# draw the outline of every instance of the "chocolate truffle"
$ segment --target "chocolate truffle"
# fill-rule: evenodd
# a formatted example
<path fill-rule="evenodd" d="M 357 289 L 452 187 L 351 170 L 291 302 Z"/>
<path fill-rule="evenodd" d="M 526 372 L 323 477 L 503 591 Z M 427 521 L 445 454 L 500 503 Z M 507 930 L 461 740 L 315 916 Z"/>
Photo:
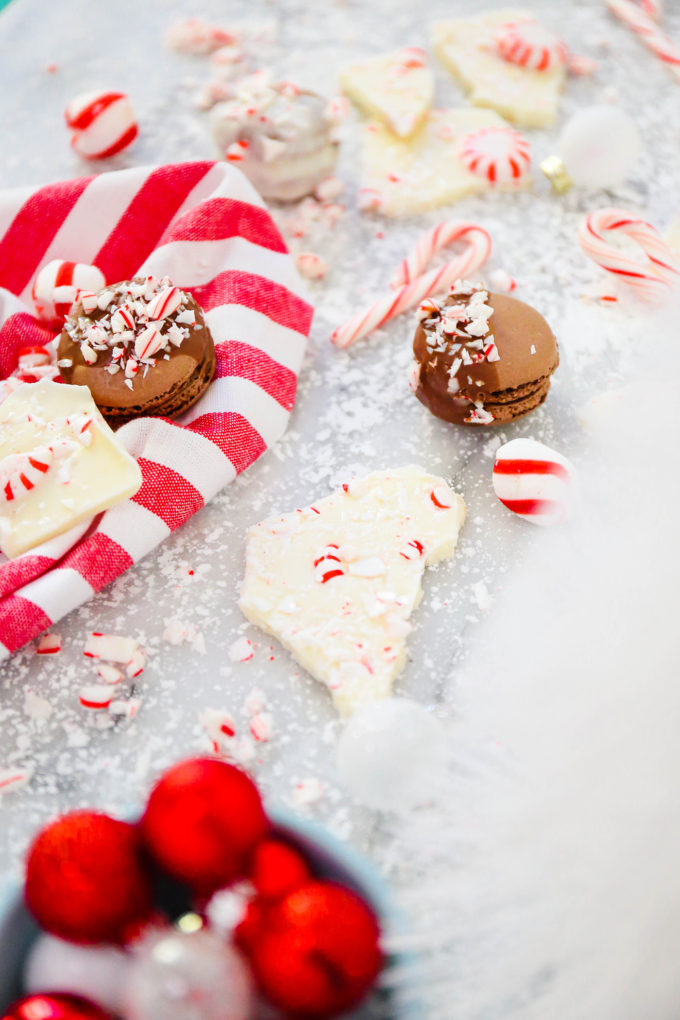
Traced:
<path fill-rule="evenodd" d="M 332 174 L 337 158 L 336 119 L 328 101 L 316 93 L 300 89 L 290 82 L 272 83 L 263 75 L 254 75 L 240 83 L 236 99 L 216 104 L 211 114 L 213 137 L 226 160 L 235 164 L 251 181 L 263 198 L 284 201 L 295 201 L 311 193 L 323 178 Z"/>
<path fill-rule="evenodd" d="M 550 379 L 559 362 L 558 348 L 554 335 L 544 318 L 532 307 L 511 297 L 488 292 L 480 285 L 457 280 L 449 294 L 442 302 L 427 298 L 417 311 L 418 325 L 414 339 L 414 364 L 413 387 L 418 398 L 433 414 L 449 422 L 464 425 L 483 425 L 506 424 L 534 410 L 545 400 L 550 386 Z"/>
<path fill-rule="evenodd" d="M 67 318 L 58 343 L 58 366 L 65 383 L 88 386 L 97 405 L 112 425 L 119 425 L 133 418 L 150 415 L 173 418 L 181 414 L 199 399 L 213 379 L 216 362 L 214 343 L 201 309 L 191 295 L 174 286 L 168 277 L 160 279 L 149 276 L 136 278 L 106 287 L 97 293 L 82 292 Z"/>

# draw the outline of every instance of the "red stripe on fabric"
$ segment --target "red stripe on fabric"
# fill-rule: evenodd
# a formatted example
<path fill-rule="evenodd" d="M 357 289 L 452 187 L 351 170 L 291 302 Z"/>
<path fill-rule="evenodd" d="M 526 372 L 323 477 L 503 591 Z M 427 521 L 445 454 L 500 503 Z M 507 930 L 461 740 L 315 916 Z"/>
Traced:
<path fill-rule="evenodd" d="M 202 415 L 186 427 L 214 443 L 229 459 L 238 473 L 242 472 L 267 449 L 265 442 L 259 434 L 243 416 L 234 412 L 213 412 Z"/>
<path fill-rule="evenodd" d="M 0 567 L 0 600 L 12 594 L 41 575 L 56 562 L 51 557 L 35 555 L 30 555 L 16 560 L 5 562 Z"/>
<path fill-rule="evenodd" d="M 0 603 L 0 641 L 11 652 L 16 651 L 51 625 L 52 621 L 37 605 L 27 599 L 15 594 L 3 599 Z"/>
<path fill-rule="evenodd" d="M 214 241 L 239 236 L 260 246 L 279 253 L 287 253 L 286 246 L 268 211 L 248 203 L 227 198 L 216 198 L 206 200 L 180 218 L 161 239 L 160 245 L 176 241 Z"/>
<path fill-rule="evenodd" d="M 544 514 L 551 513 L 558 509 L 561 505 L 558 501 L 550 500 L 531 499 L 519 500 L 511 500 L 501 499 L 501 502 L 509 509 L 519 514 Z"/>
<path fill-rule="evenodd" d="M 295 401 L 297 378 L 293 372 L 275 361 L 264 352 L 245 343 L 237 341 L 226 341 L 216 346 L 217 362 L 215 378 L 234 377 L 245 378 L 255 383 L 271 396 L 287 410 L 292 410 Z"/>
<path fill-rule="evenodd" d="M 88 177 L 44 186 L 25 202 L 0 241 L 0 285 L 18 296 L 30 281 L 57 232 L 87 186 L 93 178 Z"/>
<path fill-rule="evenodd" d="M 183 523 L 205 503 L 199 491 L 179 473 L 168 467 L 140 456 L 138 461 L 143 477 L 143 485 L 132 500 L 154 513 L 173 531 Z"/>
<path fill-rule="evenodd" d="M 259 312 L 281 325 L 307 335 L 310 327 L 313 314 L 313 307 L 282 286 L 265 277 L 254 274 L 233 270 L 219 274 L 208 284 L 198 287 L 189 288 L 195 299 L 206 312 L 220 305 L 239 304 Z"/>
<path fill-rule="evenodd" d="M 119 99 L 123 98 L 123 94 L 119 92 L 109 92 L 100 94 L 92 101 L 84 107 L 76 117 L 69 117 L 67 113 L 65 116 L 66 122 L 69 127 L 82 130 L 89 126 L 96 118 L 97 116 Z"/>
<path fill-rule="evenodd" d="M 6 378 L 17 367 L 19 350 L 25 346 L 42 346 L 52 340 L 55 335 L 55 331 L 41 324 L 32 316 L 25 312 L 18 312 L 9 316 L 0 328 L 0 378 Z"/>
<path fill-rule="evenodd" d="M 59 569 L 74 569 L 90 584 L 94 591 L 98 591 L 130 567 L 134 562 L 128 553 L 116 542 L 101 532 L 94 533 L 74 547 L 60 562 Z"/>
<path fill-rule="evenodd" d="M 510 475 L 534 474 L 543 475 L 552 475 L 565 481 L 569 480 L 569 472 L 563 465 L 556 462 L 537 460 L 505 459 L 496 460 L 493 470 L 493 474 Z"/>
<path fill-rule="evenodd" d="M 108 281 L 113 282 L 132 277 L 155 248 L 179 209 L 191 191 L 214 165 L 212 161 L 160 167 L 152 172 L 130 203 L 126 211 L 111 232 L 99 252 L 92 261 L 99 267 Z"/>

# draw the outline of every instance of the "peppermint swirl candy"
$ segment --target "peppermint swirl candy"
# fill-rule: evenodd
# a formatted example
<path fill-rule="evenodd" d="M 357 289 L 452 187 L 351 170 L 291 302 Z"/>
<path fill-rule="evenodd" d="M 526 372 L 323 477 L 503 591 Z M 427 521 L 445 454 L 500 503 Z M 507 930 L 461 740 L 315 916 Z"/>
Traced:
<path fill-rule="evenodd" d="M 459 157 L 466 169 L 478 176 L 483 177 L 493 186 L 522 183 L 528 174 L 531 163 L 529 142 L 517 131 L 508 127 L 489 127 L 463 136 L 460 141 Z"/>
<path fill-rule="evenodd" d="M 503 24 L 496 38 L 496 51 L 501 58 L 529 70 L 548 71 L 565 64 L 567 59 L 567 47 L 554 32 L 532 19 L 512 21 Z"/>

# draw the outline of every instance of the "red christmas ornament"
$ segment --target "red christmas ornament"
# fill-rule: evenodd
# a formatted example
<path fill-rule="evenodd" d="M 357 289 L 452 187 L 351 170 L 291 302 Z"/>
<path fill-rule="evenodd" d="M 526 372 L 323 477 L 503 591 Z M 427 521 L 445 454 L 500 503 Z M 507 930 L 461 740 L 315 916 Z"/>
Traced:
<path fill-rule="evenodd" d="M 380 971 L 383 959 L 379 944 L 379 928 L 374 915 L 357 895 L 334 883 L 313 881 L 297 889 L 266 911 L 265 920 L 251 949 L 250 960 L 261 990 L 279 1008 L 300 1017 L 330 1017 L 354 1006 L 366 995 Z"/>
<path fill-rule="evenodd" d="M 259 896 L 266 900 L 279 899 L 307 882 L 310 878 L 310 873 L 306 862 L 302 855 L 288 844 L 276 838 L 269 838 L 259 843 L 254 852 L 251 865 L 250 878 Z"/>
<path fill-rule="evenodd" d="M 151 885 L 142 861 L 139 834 L 135 827 L 97 812 L 80 811 L 63 816 L 43 829 L 30 848 L 27 861 L 25 895 L 27 905 L 39 923 L 45 930 L 62 938 L 81 943 L 116 942 L 123 940 L 126 928 L 145 919 L 151 911 Z"/>
<path fill-rule="evenodd" d="M 252 899 L 247 905 L 244 916 L 234 930 L 234 941 L 237 946 L 246 956 L 250 956 L 251 952 L 257 941 L 267 913 L 267 905 L 261 900 Z"/>
<path fill-rule="evenodd" d="M 113 1020 L 112 1016 L 92 1003 L 77 996 L 62 994 L 34 994 L 15 1002 L 3 1016 L 1 1020 Z"/>
<path fill-rule="evenodd" d="M 269 828 L 258 790 L 250 778 L 240 770 L 224 762 L 212 759 L 194 759 L 176 765 L 162 777 L 150 795 L 145 813 L 140 824 L 143 840 L 160 867 L 173 877 L 188 884 L 198 893 L 207 895 L 246 874 L 252 852 Z"/>

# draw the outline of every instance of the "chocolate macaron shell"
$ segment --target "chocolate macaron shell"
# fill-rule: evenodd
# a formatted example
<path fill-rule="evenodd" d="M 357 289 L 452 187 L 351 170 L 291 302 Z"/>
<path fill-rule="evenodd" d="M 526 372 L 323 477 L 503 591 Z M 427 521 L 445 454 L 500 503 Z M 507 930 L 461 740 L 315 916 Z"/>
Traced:
<path fill-rule="evenodd" d="M 418 324 L 414 340 L 414 355 L 419 368 L 415 394 L 434 415 L 455 424 L 506 424 L 534 410 L 547 398 L 552 373 L 559 363 L 557 343 L 548 323 L 533 307 L 508 296 L 489 292 L 485 304 L 494 311 L 488 320 L 488 332 L 482 337 L 484 348 L 490 340 L 496 345 L 492 360 L 481 357 L 478 349 L 472 350 L 472 363 L 461 363 L 460 347 L 472 343 L 479 345 L 479 337 L 464 339 L 456 334 L 444 343 L 433 341 L 433 319 L 426 319 Z M 468 297 L 454 294 L 439 306 L 445 314 L 448 306 L 459 306 Z M 480 412 L 481 421 L 472 414 L 475 407 Z"/>
<path fill-rule="evenodd" d="M 85 311 L 79 301 L 72 309 L 58 342 L 58 356 L 62 378 L 69 384 L 88 386 L 99 408 L 112 425 L 119 425 L 136 417 L 151 415 L 173 418 L 179 416 L 198 400 L 208 387 L 215 373 L 216 359 L 214 343 L 200 307 L 189 293 L 181 292 L 182 298 L 180 306 L 182 314 L 193 313 L 193 322 L 181 324 L 183 338 L 179 344 L 168 342 L 150 358 L 140 360 L 136 374 L 130 379 L 123 370 L 113 371 L 119 334 L 113 333 L 111 327 L 111 306 Z M 100 328 L 107 337 L 95 350 L 96 360 L 92 362 L 92 352 L 82 345 L 82 337 L 91 327 Z M 179 328 L 176 315 L 170 315 L 156 324 L 163 335 L 171 328 Z M 117 293 L 140 280 L 132 280 L 105 289 Z M 124 354 L 134 360 L 134 343 L 129 341 Z M 160 290 L 171 283 L 167 281 L 157 281 L 156 289 Z M 145 326 L 144 322 L 137 322 L 138 331 Z"/>

